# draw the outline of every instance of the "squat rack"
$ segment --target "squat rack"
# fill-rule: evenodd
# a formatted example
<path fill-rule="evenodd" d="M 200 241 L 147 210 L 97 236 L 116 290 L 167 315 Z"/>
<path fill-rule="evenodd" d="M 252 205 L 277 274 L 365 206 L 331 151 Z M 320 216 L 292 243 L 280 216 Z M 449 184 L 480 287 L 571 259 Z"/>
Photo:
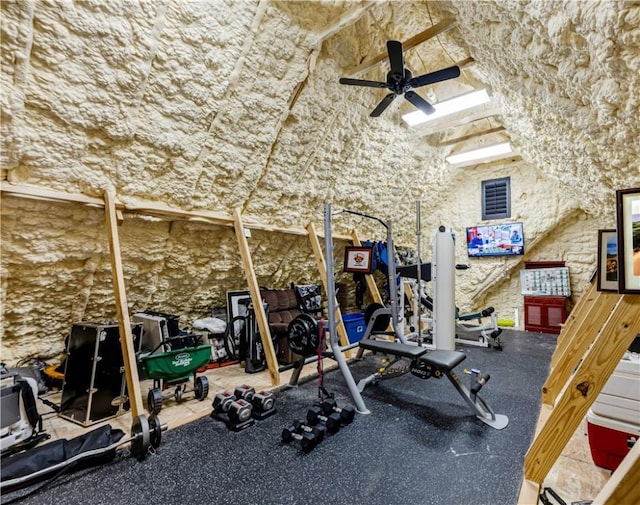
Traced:
<path fill-rule="evenodd" d="M 358 346 L 358 343 L 341 346 L 338 338 L 337 327 L 337 314 L 339 310 L 336 297 L 333 249 L 332 226 L 332 212 L 330 203 L 326 203 L 324 207 L 324 227 L 326 267 L 326 286 L 328 305 L 328 316 L 330 344 L 334 359 L 337 363 L 350 391 L 358 412 L 365 415 L 370 413 L 363 400 L 344 356 L 343 352 Z M 394 333 L 401 342 L 407 344 L 406 340 L 402 332 L 397 331 L 399 320 L 398 305 L 398 293 L 396 279 L 395 256 L 391 226 L 377 217 L 360 212 L 347 209 L 344 209 L 336 213 L 348 213 L 379 221 L 387 230 L 387 249 L 390 256 L 388 268 L 388 280 L 390 295 L 391 320 Z"/>

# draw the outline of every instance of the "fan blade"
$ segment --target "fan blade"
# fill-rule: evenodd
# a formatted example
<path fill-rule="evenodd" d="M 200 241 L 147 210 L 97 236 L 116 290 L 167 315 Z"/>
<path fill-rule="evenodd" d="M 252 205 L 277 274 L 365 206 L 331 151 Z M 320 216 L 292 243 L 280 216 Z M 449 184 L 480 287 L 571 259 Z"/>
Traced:
<path fill-rule="evenodd" d="M 460 70 L 458 66 L 453 66 L 444 69 L 414 77 L 408 80 L 408 83 L 412 88 L 419 87 L 434 83 L 459 77 L 460 74 Z"/>
<path fill-rule="evenodd" d="M 429 103 L 416 93 L 412 91 L 407 91 L 404 95 L 405 98 L 417 108 L 422 111 L 426 114 L 431 114 L 435 112 L 435 108 Z"/>
<path fill-rule="evenodd" d="M 389 93 L 391 94 L 386 95 L 383 99 L 370 114 L 370 117 L 377 117 L 389 106 L 396 96 L 397 95 L 393 93 Z"/>
<path fill-rule="evenodd" d="M 396 81 L 400 81 L 405 75 L 405 69 L 403 53 L 402 43 L 398 41 L 390 40 L 387 43 L 387 49 L 390 62 L 391 72 L 392 75 Z"/>
<path fill-rule="evenodd" d="M 366 80 L 347 78 L 340 78 L 339 80 L 340 84 L 350 85 L 355 86 L 361 86 L 379 88 L 384 88 L 388 85 L 384 82 Z"/>

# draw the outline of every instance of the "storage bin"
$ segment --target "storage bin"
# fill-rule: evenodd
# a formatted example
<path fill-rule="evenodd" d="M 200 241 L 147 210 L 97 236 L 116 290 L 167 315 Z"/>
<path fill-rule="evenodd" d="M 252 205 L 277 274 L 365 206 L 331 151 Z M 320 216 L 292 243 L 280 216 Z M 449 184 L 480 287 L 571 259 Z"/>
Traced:
<path fill-rule="evenodd" d="M 355 343 L 362 339 L 365 333 L 366 327 L 364 316 L 364 314 L 360 313 L 349 313 L 342 316 L 343 323 L 344 323 L 348 338 L 350 343 Z"/>

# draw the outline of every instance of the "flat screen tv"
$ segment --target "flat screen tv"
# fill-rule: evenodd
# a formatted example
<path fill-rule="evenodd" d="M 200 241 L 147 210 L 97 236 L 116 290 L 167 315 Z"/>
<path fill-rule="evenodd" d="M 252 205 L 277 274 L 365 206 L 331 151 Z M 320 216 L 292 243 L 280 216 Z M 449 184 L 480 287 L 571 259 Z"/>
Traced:
<path fill-rule="evenodd" d="M 523 223 L 510 223 L 508 224 L 498 224 L 470 227 L 466 228 L 467 249 L 469 257 L 486 257 L 505 256 L 524 255 Z"/>

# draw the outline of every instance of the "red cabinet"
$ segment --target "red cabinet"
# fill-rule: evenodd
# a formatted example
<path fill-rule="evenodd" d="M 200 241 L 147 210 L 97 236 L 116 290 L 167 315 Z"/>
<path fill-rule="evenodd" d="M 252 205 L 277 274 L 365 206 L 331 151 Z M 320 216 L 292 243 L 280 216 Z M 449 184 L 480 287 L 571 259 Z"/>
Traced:
<path fill-rule="evenodd" d="M 559 334 L 561 330 L 561 324 L 565 322 L 567 317 L 566 308 L 566 297 L 560 296 L 524 296 L 525 322 L 525 330 L 530 331 L 554 334 Z"/>

